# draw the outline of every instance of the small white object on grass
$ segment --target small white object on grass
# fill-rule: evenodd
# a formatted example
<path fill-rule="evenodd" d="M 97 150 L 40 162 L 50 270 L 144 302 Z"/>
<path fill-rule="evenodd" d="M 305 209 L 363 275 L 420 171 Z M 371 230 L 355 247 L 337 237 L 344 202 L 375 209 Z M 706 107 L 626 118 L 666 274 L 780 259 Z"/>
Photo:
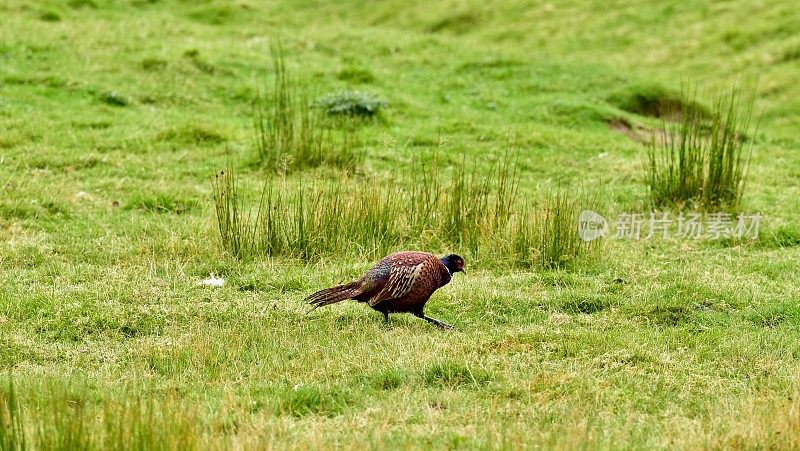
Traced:
<path fill-rule="evenodd" d="M 225 280 L 221 278 L 216 277 L 212 272 L 209 278 L 204 279 L 199 282 L 200 285 L 215 287 L 221 287 L 225 285 Z"/>

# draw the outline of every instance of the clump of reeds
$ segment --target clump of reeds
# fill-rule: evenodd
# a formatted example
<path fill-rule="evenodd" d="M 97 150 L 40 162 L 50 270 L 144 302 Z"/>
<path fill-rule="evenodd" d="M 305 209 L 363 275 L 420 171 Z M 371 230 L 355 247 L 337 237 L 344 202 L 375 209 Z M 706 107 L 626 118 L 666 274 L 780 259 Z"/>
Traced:
<path fill-rule="evenodd" d="M 663 121 L 661 126 L 653 135 L 647 150 L 646 175 L 653 203 L 656 207 L 673 206 L 717 207 L 724 206 L 737 207 L 744 193 L 746 178 L 752 153 L 752 138 L 748 138 L 750 132 L 754 92 L 743 103 L 738 86 L 728 94 L 719 96 L 708 114 L 699 108 L 683 111 L 676 122 Z M 694 99 L 687 98 L 686 103 L 694 103 Z"/>
<path fill-rule="evenodd" d="M 198 449 L 200 438 L 197 417 L 193 409 L 172 399 L 156 399 L 153 395 L 122 397 L 98 402 L 79 387 L 64 387 L 56 385 L 22 397 L 9 376 L 8 382 L 0 385 L 0 449 L 18 451 L 29 449 L 63 450 L 114 449 L 136 450 L 157 449 Z"/>
<path fill-rule="evenodd" d="M 9 378 L 6 390 L 0 390 L 0 449 L 7 450 L 22 450 L 27 449 L 27 443 L 21 411 L 13 383 L 9 375 Z"/>
<path fill-rule="evenodd" d="M 345 121 L 335 121 L 327 118 L 325 113 L 312 105 L 310 88 L 299 80 L 287 67 L 282 47 L 279 43 L 272 47 L 273 74 L 274 78 L 272 85 L 259 95 L 253 105 L 254 142 L 260 162 L 265 167 L 283 172 L 295 169 L 311 168 L 326 165 L 342 168 L 349 168 L 357 165 L 363 157 L 360 151 L 355 127 Z"/>
<path fill-rule="evenodd" d="M 392 184 L 376 184 L 344 175 L 340 180 L 289 183 L 286 179 L 272 178 L 266 181 L 258 205 L 245 210 L 238 198 L 235 179 L 228 169 L 216 177 L 214 194 L 222 247 L 238 258 L 252 255 L 280 256 L 310 260 L 332 255 L 369 258 L 376 258 L 398 249 L 456 249 L 474 259 L 478 258 L 506 263 L 510 265 L 561 268 L 567 266 L 588 248 L 578 235 L 579 196 L 568 190 L 540 196 L 536 203 L 523 203 L 518 188 L 518 178 L 513 166 L 507 158 L 488 173 L 468 168 L 463 160 L 447 178 L 435 165 L 418 165 L 407 177 Z"/>
<path fill-rule="evenodd" d="M 249 212 L 244 210 L 243 203 L 239 196 L 237 180 L 233 172 L 224 170 L 216 174 L 212 182 L 213 198 L 215 202 L 215 211 L 217 223 L 217 228 L 224 249 L 239 258 L 252 254 L 255 244 L 255 223 L 251 220 Z"/>
<path fill-rule="evenodd" d="M 536 205 L 526 205 L 516 218 L 512 242 L 516 261 L 519 265 L 528 267 L 535 266 L 547 269 L 554 269 L 567 267 L 585 253 L 595 246 L 597 242 L 587 243 L 580 238 L 578 227 L 578 217 L 581 210 L 591 206 L 587 196 L 565 189 L 553 190 L 540 196 Z"/>

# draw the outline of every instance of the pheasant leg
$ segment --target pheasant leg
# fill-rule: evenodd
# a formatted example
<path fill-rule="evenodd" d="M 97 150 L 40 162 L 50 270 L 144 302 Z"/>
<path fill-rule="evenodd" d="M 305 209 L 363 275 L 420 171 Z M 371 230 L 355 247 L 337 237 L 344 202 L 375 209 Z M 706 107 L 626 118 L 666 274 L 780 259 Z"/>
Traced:
<path fill-rule="evenodd" d="M 423 314 L 419 314 L 418 317 L 427 321 L 443 329 L 454 329 L 454 327 L 453 326 L 446 323 L 437 319 L 427 316 Z"/>

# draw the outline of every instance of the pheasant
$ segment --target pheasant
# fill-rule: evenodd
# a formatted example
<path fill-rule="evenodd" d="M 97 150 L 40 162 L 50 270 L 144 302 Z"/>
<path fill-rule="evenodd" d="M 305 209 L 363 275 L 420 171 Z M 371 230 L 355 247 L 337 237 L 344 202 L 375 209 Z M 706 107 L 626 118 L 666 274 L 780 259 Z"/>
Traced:
<path fill-rule="evenodd" d="M 361 302 L 367 302 L 370 307 L 384 314 L 385 321 L 388 322 L 390 313 L 410 313 L 441 328 L 453 328 L 448 324 L 425 315 L 423 310 L 427 301 L 436 290 L 450 282 L 452 274 L 459 272 L 465 273 L 463 258 L 453 253 L 441 258 L 429 253 L 409 251 L 404 251 L 392 254 L 384 258 L 369 270 L 358 280 L 319 291 L 308 296 L 305 300 L 316 308 L 351 299 Z"/>

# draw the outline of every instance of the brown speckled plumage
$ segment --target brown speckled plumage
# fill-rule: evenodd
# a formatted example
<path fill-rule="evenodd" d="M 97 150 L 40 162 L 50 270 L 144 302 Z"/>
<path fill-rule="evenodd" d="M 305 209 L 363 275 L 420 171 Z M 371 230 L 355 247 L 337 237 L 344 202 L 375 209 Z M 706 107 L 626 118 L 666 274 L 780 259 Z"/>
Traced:
<path fill-rule="evenodd" d="M 349 299 L 365 302 L 374 309 L 384 314 L 387 321 L 389 313 L 411 313 L 441 327 L 450 328 L 447 324 L 424 315 L 424 306 L 433 293 L 439 288 L 449 283 L 453 272 L 463 272 L 463 258 L 453 254 L 440 258 L 430 253 L 410 251 L 405 251 L 392 254 L 384 258 L 369 270 L 359 279 L 350 283 L 322 290 L 309 296 L 305 299 L 316 308 Z"/>

